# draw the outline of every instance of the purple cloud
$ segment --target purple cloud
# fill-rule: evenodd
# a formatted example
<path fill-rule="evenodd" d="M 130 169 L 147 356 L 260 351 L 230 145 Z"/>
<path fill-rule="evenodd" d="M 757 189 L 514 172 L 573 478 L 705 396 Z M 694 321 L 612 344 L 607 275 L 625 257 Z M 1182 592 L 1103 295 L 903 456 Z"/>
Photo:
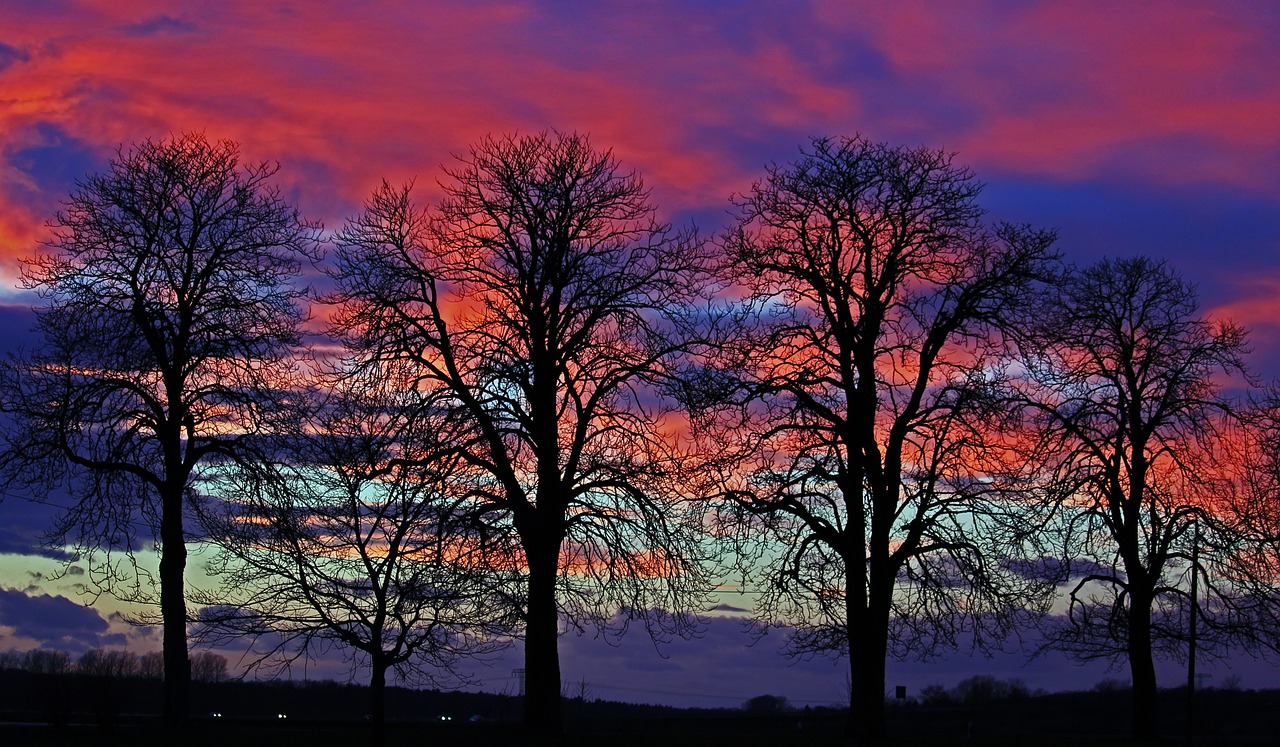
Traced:
<path fill-rule="evenodd" d="M 173 35 L 191 33 L 197 30 L 197 26 L 189 20 L 164 15 L 160 15 L 135 23 L 119 26 L 120 30 L 128 37 L 149 37 L 163 35 Z"/>
<path fill-rule="evenodd" d="M 37 640 L 42 648 L 53 648 L 77 652 L 104 646 L 123 646 L 126 642 L 126 635 L 109 633 L 109 623 L 96 610 L 84 606 L 64 597 L 45 594 L 29 595 L 16 589 L 0 589 L 0 625 L 13 628 L 13 636 Z"/>
<path fill-rule="evenodd" d="M 39 338 L 32 330 L 36 319 L 29 304 L 0 304 L 0 355 L 6 354 L 21 347 L 28 347 L 39 343 Z"/>
<path fill-rule="evenodd" d="M 793 659 L 782 654 L 787 629 L 774 629 L 756 641 L 741 618 L 712 616 L 697 639 L 677 640 L 657 647 L 638 629 L 618 640 L 569 633 L 560 639 L 563 682 L 568 691 L 584 681 L 591 698 L 689 707 L 736 708 L 754 695 L 779 694 L 798 707 L 837 705 L 847 702 L 847 661 L 823 658 Z M 1037 644 L 1034 631 L 1024 631 L 1025 640 L 1011 639 L 1003 650 L 974 655 L 967 643 L 927 661 L 889 659 L 886 687 L 905 686 L 910 697 L 932 683 L 952 687 L 964 679 L 979 674 L 1024 681 L 1033 691 L 1088 690 L 1105 678 L 1127 680 L 1127 670 L 1109 668 L 1105 662 L 1079 663 L 1053 650 L 1030 657 Z M 1218 661 L 1200 661 L 1199 670 L 1218 681 L 1236 674 L 1244 687 L 1265 687 L 1274 682 L 1275 666 L 1238 653 Z M 479 688 L 491 692 L 515 692 L 514 670 L 524 666 L 522 648 L 517 645 L 473 672 L 482 682 Z M 1160 686 L 1177 686 L 1185 677 L 1185 666 L 1173 661 L 1157 662 Z"/>
<path fill-rule="evenodd" d="M 40 555 L 66 560 L 66 555 L 60 551 L 45 546 L 45 536 L 53 524 L 57 509 L 46 504 L 29 501 L 18 495 L 7 495 L 0 503 L 0 553 L 6 553 Z"/>
<path fill-rule="evenodd" d="M 0 42 L 0 71 L 3 71 L 15 64 L 22 62 L 27 62 L 30 58 L 29 54 L 23 50 Z"/>

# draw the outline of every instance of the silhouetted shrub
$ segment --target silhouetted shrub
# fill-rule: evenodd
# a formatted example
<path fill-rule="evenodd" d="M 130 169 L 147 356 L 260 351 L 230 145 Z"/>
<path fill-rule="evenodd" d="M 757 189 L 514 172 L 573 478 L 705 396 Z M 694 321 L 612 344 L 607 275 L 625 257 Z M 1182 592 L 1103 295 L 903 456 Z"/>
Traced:
<path fill-rule="evenodd" d="M 999 680 L 990 675 L 975 675 L 960 682 L 952 691 L 956 700 L 967 705 L 974 705 L 1019 698 L 1027 698 L 1030 694 L 1028 687 L 1019 679 Z"/>
<path fill-rule="evenodd" d="M 943 686 L 939 684 L 931 684 L 926 686 L 921 690 L 920 697 L 922 704 L 929 706 L 943 706 L 955 704 L 949 691 Z"/>
<path fill-rule="evenodd" d="M 745 712 L 758 715 L 782 713 L 794 710 L 786 697 L 774 695 L 758 695 L 744 702 L 742 708 Z"/>
<path fill-rule="evenodd" d="M 921 690 L 920 699 L 922 704 L 928 706 L 944 706 L 960 704 L 969 705 L 981 705 L 990 703 L 1031 697 L 1033 693 L 1025 683 L 1015 678 L 1000 680 L 991 675 L 976 675 L 960 681 L 954 688 L 948 689 L 938 684 L 931 684 Z"/>
<path fill-rule="evenodd" d="M 1112 678 L 1106 678 L 1095 684 L 1092 689 L 1094 692 L 1105 693 L 1121 693 L 1129 690 L 1130 686 L 1128 681 Z"/>

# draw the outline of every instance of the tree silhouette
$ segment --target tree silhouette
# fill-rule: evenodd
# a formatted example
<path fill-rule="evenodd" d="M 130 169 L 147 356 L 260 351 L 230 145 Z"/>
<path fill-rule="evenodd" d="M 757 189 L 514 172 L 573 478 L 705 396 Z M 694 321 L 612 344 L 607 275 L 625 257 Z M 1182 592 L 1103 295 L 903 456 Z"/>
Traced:
<path fill-rule="evenodd" d="M 1039 436 L 1038 461 L 1059 499 L 1057 522 L 1042 535 L 1067 560 L 1060 573 L 1073 580 L 1067 624 L 1051 631 L 1050 642 L 1083 659 L 1127 660 L 1132 676 L 1133 736 L 1153 740 L 1157 733 L 1155 652 L 1184 652 L 1192 611 L 1208 642 L 1276 640 L 1275 590 L 1270 562 L 1258 562 L 1267 535 L 1265 504 L 1241 486 L 1258 485 L 1261 474 L 1242 473 L 1251 439 L 1220 386 L 1229 376 L 1242 374 L 1246 341 L 1243 329 L 1227 321 L 1211 321 L 1198 314 L 1195 290 L 1164 262 L 1141 257 L 1102 262 L 1071 274 L 1024 340 L 1023 372 L 1019 386 L 1028 420 Z M 1202 599 L 1189 599 L 1191 572 L 1200 574 Z"/>
<path fill-rule="evenodd" d="M 738 540 L 745 575 L 763 572 L 768 582 L 756 608 L 762 619 L 796 626 L 792 651 L 847 654 L 851 671 L 850 724 L 860 738 L 872 740 L 882 736 L 886 655 L 921 655 L 953 642 L 960 624 L 1000 629 L 1008 612 L 1036 603 L 1043 588 L 1002 570 L 991 548 L 996 542 L 1015 542 L 1021 527 L 1013 503 L 999 500 L 1018 487 L 989 423 L 1000 414 L 992 394 L 1002 352 L 1000 330 L 1025 303 L 1036 280 L 1049 277 L 1053 235 L 1021 227 L 985 228 L 975 178 L 941 151 L 876 144 L 860 138 L 814 140 L 796 163 L 773 167 L 737 204 L 737 225 L 724 237 L 727 276 L 743 290 L 752 317 L 707 365 L 691 373 L 687 396 L 700 430 L 723 449 L 724 525 Z"/>
<path fill-rule="evenodd" d="M 196 682 L 219 682 L 227 679 L 227 658 L 221 655 L 210 651 L 202 651 L 191 657 L 191 672 L 192 680 Z"/>
<path fill-rule="evenodd" d="M 90 676 L 122 678 L 135 676 L 138 672 L 138 657 L 130 652 L 121 650 L 106 650 L 94 648 L 87 651 L 78 658 L 75 667 L 76 672 Z"/>
<path fill-rule="evenodd" d="M 55 541 L 72 543 L 100 587 L 127 598 L 150 600 L 149 572 L 138 565 L 136 552 L 155 540 L 159 551 L 159 605 L 163 628 L 166 719 L 173 724 L 185 719 L 189 676 L 184 573 L 187 559 L 184 509 L 198 465 L 211 456 L 234 459 L 275 411 L 276 387 L 290 378 L 304 315 L 298 304 L 305 292 L 295 284 L 317 234 L 268 182 L 278 167 L 267 163 L 242 165 L 234 142 L 210 142 L 199 133 L 119 149 L 105 172 L 83 179 L 54 218 L 49 248 L 27 261 L 22 284 L 44 300 L 35 311 L 40 347 L 8 358 L 0 372 L 0 408 L 13 418 L 2 459 L 8 489 L 41 498 L 62 487 L 72 500 L 53 531 Z"/>
<path fill-rule="evenodd" d="M 553 734 L 561 729 L 561 686 L 557 642 L 561 624 L 601 623 L 621 611 L 623 621 L 642 620 L 651 633 L 688 630 L 687 596 L 703 587 L 698 547 L 681 502 L 686 466 L 652 392 L 686 342 L 675 314 L 695 298 L 706 277 L 707 253 L 699 242 L 657 224 L 640 178 L 622 171 L 612 154 L 595 150 L 583 135 L 554 133 L 525 137 L 485 138 L 446 173 L 445 196 L 431 218 L 413 207 L 409 188 L 381 187 L 340 236 L 335 277 L 340 287 L 338 327 L 371 360 L 398 360 L 412 364 L 417 387 L 447 394 L 455 417 L 471 424 L 476 435 L 464 452 L 468 463 L 488 477 L 473 488 L 470 512 L 487 536 L 513 539 L 522 584 L 513 596 L 524 627 L 527 723 L 536 731 Z"/>
<path fill-rule="evenodd" d="M 454 504 L 467 488 L 454 444 L 465 441 L 464 424 L 447 419 L 447 411 L 415 389 L 412 382 L 385 366 L 337 381 L 290 434 L 277 434 L 272 464 L 227 465 L 207 472 L 203 487 L 216 495 L 216 516 L 210 516 L 211 539 L 221 549 L 209 566 L 223 581 L 200 614 L 205 639 L 230 645 L 248 636 L 254 666 L 285 667 L 298 658 L 323 652 L 335 645 L 356 653 L 369 671 L 373 744 L 385 744 L 385 692 L 388 669 L 404 678 L 432 681 L 453 670 L 456 657 L 493 651 L 501 644 L 488 633 L 496 632 L 494 574 L 477 559 L 483 548 L 468 526 L 459 526 Z"/>

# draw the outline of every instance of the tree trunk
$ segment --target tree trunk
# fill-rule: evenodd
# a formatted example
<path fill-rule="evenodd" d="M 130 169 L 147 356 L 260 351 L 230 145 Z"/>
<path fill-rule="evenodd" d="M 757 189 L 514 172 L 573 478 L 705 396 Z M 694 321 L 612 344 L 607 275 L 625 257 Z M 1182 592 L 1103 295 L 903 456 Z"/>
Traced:
<path fill-rule="evenodd" d="M 1130 600 L 1127 651 L 1131 669 L 1132 687 L 1132 738 L 1136 741 L 1154 742 L 1158 738 L 1157 715 L 1157 684 L 1151 644 L 1151 599 L 1142 595 L 1132 595 Z"/>
<path fill-rule="evenodd" d="M 860 567 L 846 576 L 846 627 L 850 672 L 850 706 L 848 730 L 853 744 L 869 744 L 884 738 L 885 731 L 885 706 L 884 699 L 886 671 L 888 616 L 887 607 L 877 602 L 874 592 L 869 599 Z"/>
<path fill-rule="evenodd" d="M 861 685 L 858 691 L 860 700 L 859 711 L 861 722 L 856 733 L 859 744 L 870 744 L 882 740 L 886 735 L 885 718 L 885 690 L 888 624 L 886 612 L 880 614 L 873 602 L 872 609 L 863 611 L 864 620 L 858 632 L 859 665 L 861 669 Z"/>
<path fill-rule="evenodd" d="M 187 556 L 182 517 L 182 492 L 180 488 L 162 496 L 161 543 L 161 558 L 159 564 L 164 672 L 164 718 L 167 725 L 176 728 L 185 724 L 188 716 L 188 700 L 190 676 L 190 666 L 187 644 L 185 593 L 185 568 Z"/>
<path fill-rule="evenodd" d="M 853 744 L 870 744 L 883 738 L 885 733 L 884 712 L 884 685 L 886 677 L 885 645 L 877 643 L 877 634 L 866 625 L 849 625 L 850 667 L 851 682 L 849 726 Z"/>
<path fill-rule="evenodd" d="M 371 744 L 375 747 L 383 747 L 386 743 L 386 707 L 385 703 L 386 691 L 386 676 L 387 664 L 375 657 L 372 661 L 372 669 L 370 683 Z"/>
<path fill-rule="evenodd" d="M 531 733 L 540 736 L 559 736 L 563 728 L 561 708 L 561 676 L 558 655 L 558 613 L 556 599 L 556 581 L 558 572 L 560 545 L 559 540 L 549 541 L 544 538 L 534 538 L 538 541 L 528 543 L 526 553 L 529 566 L 528 595 L 528 616 L 525 639 L 525 722 Z"/>

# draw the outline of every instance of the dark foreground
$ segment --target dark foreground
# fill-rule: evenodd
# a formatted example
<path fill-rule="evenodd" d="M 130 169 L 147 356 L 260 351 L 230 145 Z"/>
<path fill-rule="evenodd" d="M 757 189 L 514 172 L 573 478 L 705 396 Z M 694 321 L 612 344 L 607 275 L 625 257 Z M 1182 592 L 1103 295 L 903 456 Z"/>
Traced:
<path fill-rule="evenodd" d="M 274 747 L 360 747 L 371 742 L 363 687 L 330 683 L 302 684 L 231 682 L 193 684 L 193 719 L 181 735 L 166 731 L 153 709 L 160 701 L 159 681 L 0 671 L 0 744 L 48 747 L 104 745 L 217 747 L 263 745 Z M 565 745 L 599 747 L 759 747 L 848 745 L 844 712 L 833 707 L 756 714 L 737 709 L 686 709 L 575 699 L 566 700 L 566 737 L 552 741 L 531 739 L 520 726 L 519 699 L 501 695 L 391 689 L 388 700 L 387 745 L 506 747 Z M 898 747 L 937 747 L 959 745 L 1074 747 L 1128 745 L 1128 693 L 1090 691 L 1029 696 L 984 702 L 939 704 L 893 703 L 888 712 L 888 737 L 883 744 Z M 1205 690 L 1196 695 L 1193 738 L 1187 737 L 1188 705 L 1185 691 L 1163 691 L 1161 712 L 1164 744 L 1280 744 L 1280 691 Z"/>
<path fill-rule="evenodd" d="M 791 745 L 845 747 L 851 743 L 840 731 L 801 731 L 739 721 L 723 723 L 713 730 L 683 728 L 688 724 L 670 723 L 583 723 L 571 728 L 561 740 L 534 740 L 513 724 L 480 724 L 393 723 L 388 726 L 387 745 L 466 745 L 470 747 L 549 747 L 553 745 L 606 747 L 775 747 Z M 117 723 L 108 728 L 84 723 L 63 726 L 0 724 L 0 744 L 46 747 L 85 747 L 89 745 L 128 745 L 132 747 L 165 747 L 179 744 L 194 747 L 217 747 L 263 745 L 274 747 L 356 747 L 370 743 L 366 726 L 356 724 L 315 722 L 284 724 L 230 720 L 195 720 L 181 736 L 167 732 L 156 722 Z M 1134 743 L 1119 737 L 1020 736 L 964 736 L 963 732 L 951 736 L 887 738 L 882 744 L 897 747 L 953 747 L 958 744 L 979 747 L 1086 747 L 1093 745 L 1124 747 Z M 1168 735 L 1162 744 L 1197 744 L 1276 745 L 1276 738 L 1205 737 L 1189 740 L 1182 736 Z"/>

